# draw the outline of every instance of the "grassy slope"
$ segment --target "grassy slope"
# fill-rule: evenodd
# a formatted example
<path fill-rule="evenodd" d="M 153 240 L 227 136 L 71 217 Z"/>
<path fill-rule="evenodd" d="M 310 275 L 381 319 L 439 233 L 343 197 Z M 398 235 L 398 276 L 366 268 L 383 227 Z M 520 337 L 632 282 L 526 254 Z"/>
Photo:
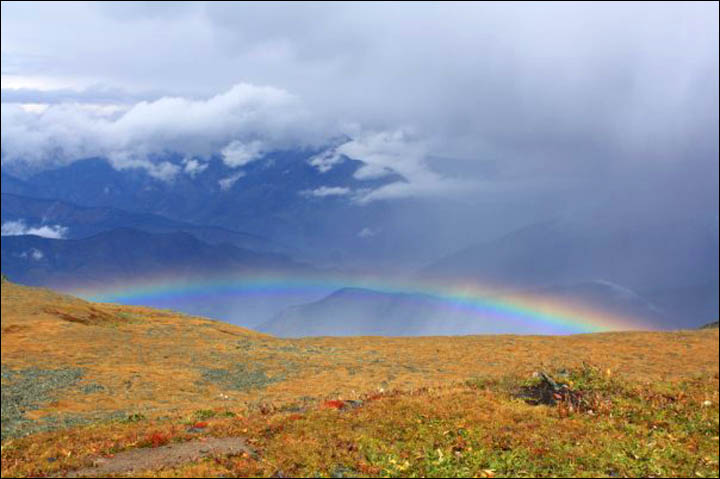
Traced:
<path fill-rule="evenodd" d="M 597 334 L 566 337 L 488 336 L 425 338 L 339 338 L 279 339 L 218 322 L 147 308 L 91 303 L 45 291 L 2 282 L 3 476 L 45 475 L 89 465 L 97 455 L 207 436 L 245 436 L 258 455 L 202 460 L 192 464 L 155 471 L 155 475 L 381 475 L 480 476 L 667 475 L 718 476 L 718 330 Z M 532 372 L 569 369 L 577 387 L 595 400 L 592 414 L 567 411 L 561 407 L 532 406 L 514 396 L 522 385 L 533 381 Z M 358 400 L 359 407 L 337 409 L 335 399 Z M 581 369 L 584 362 L 600 366 L 595 369 Z M 188 426 L 198 421 L 204 426 L 188 431 Z"/>

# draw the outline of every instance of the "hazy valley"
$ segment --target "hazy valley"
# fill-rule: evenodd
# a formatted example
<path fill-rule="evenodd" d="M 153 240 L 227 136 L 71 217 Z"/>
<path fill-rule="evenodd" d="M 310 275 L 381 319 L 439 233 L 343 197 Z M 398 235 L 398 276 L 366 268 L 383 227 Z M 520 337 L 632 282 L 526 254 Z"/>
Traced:
<path fill-rule="evenodd" d="M 2 473 L 4 477 L 80 474 L 136 476 L 163 475 L 336 475 L 386 476 L 425 475 L 533 475 L 572 476 L 577 474 L 660 475 L 714 475 L 717 469 L 718 391 L 718 331 L 637 332 L 566 336 L 481 336 L 405 338 L 369 337 L 282 339 L 219 322 L 163 310 L 95 303 L 2 281 L 2 319 Z M 553 406 L 533 404 L 536 371 L 546 371 L 584 394 L 585 401 L 574 413 L 562 400 Z M 178 462 L 169 447 L 183 444 L 189 452 Z M 569 455 L 586 461 L 558 465 Z M 235 442 L 215 445 L 213 437 Z M 648 436 L 660 447 L 648 447 Z"/>

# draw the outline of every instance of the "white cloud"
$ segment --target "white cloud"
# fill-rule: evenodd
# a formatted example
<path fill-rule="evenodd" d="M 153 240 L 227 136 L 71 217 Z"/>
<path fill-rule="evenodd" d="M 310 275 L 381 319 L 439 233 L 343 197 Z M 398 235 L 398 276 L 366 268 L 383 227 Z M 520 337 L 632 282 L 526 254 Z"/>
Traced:
<path fill-rule="evenodd" d="M 222 179 L 218 181 L 220 188 L 224 191 L 228 190 L 241 178 L 245 176 L 245 172 L 239 170 L 238 172 L 228 177 Z"/>
<path fill-rule="evenodd" d="M 18 256 L 25 259 L 30 258 L 36 261 L 39 261 L 44 258 L 44 253 L 41 251 L 35 248 L 31 248 L 30 250 L 21 252 Z"/>
<path fill-rule="evenodd" d="M 370 238 L 376 235 L 379 232 L 368 227 L 364 227 L 358 234 L 357 236 L 361 238 Z"/>
<path fill-rule="evenodd" d="M 69 228 L 59 225 L 44 225 L 33 227 L 28 227 L 22 219 L 17 221 L 8 221 L 2 224 L 1 229 L 2 236 L 34 235 L 54 239 L 63 239 L 67 234 Z"/>
<path fill-rule="evenodd" d="M 203 172 L 209 166 L 208 163 L 202 162 L 195 159 L 191 159 L 187 158 L 183 160 L 184 167 L 183 169 L 185 173 L 194 178 L 197 175 Z"/>
<path fill-rule="evenodd" d="M 52 104 L 41 111 L 28 111 L 17 104 L 2 104 L 2 165 L 21 164 L 36 170 L 70 163 L 79 159 L 96 156 L 108 157 L 115 168 L 143 168 L 159 179 L 172 179 L 179 171 L 166 164 L 155 165 L 149 158 L 171 152 L 202 159 L 221 151 L 226 165 L 238 167 L 256 159 L 266 150 L 320 146 L 326 142 L 326 129 L 319 126 L 317 120 L 306 111 L 298 99 L 286 91 L 278 88 L 239 84 L 222 93 L 203 100 L 180 97 L 164 97 L 154 101 L 142 101 L 113 115 L 77 104 Z"/>
<path fill-rule="evenodd" d="M 343 196 L 351 193 L 351 189 L 346 187 L 328 186 L 322 186 L 312 190 L 305 190 L 300 192 L 303 196 L 314 197 Z"/>
<path fill-rule="evenodd" d="M 119 152 L 113 152 L 108 155 L 108 159 L 111 165 L 116 169 L 120 171 L 127 169 L 145 169 L 149 175 L 159 180 L 168 182 L 174 180 L 177 175 L 180 171 L 180 167 L 176 165 L 166 161 L 155 163 L 144 157 L 132 153 L 128 151 L 123 151 Z"/>
<path fill-rule="evenodd" d="M 308 162 L 310 165 L 315 167 L 319 172 L 324 173 L 331 170 L 335 165 L 343 161 L 343 156 L 334 149 L 329 149 L 310 158 Z"/>
<path fill-rule="evenodd" d="M 360 180 L 378 179 L 392 175 L 399 175 L 401 179 L 375 189 L 364 189 L 356 192 L 353 199 L 359 203 L 367 203 L 375 200 L 420 196 L 434 196 L 453 195 L 471 190 L 475 184 L 471 181 L 443 176 L 430 168 L 426 161 L 429 151 L 428 144 L 405 130 L 394 130 L 362 134 L 326 153 L 322 158 L 332 158 L 345 156 L 363 162 L 362 166 L 355 172 L 354 177 Z"/>
<path fill-rule="evenodd" d="M 229 167 L 238 168 L 257 160 L 270 151 L 285 148 L 301 148 L 326 144 L 338 137 L 336 130 L 322 128 L 323 123 L 304 109 L 297 98 L 282 89 L 241 84 L 204 101 L 178 97 L 165 97 L 152 102 L 142 101 L 124 111 L 112 114 L 78 104 L 54 104 L 41 111 L 29 112 L 16 105 L 4 104 L 2 110 L 2 165 L 22 163 L 38 168 L 62 165 L 85 157 L 105 156 L 116 170 L 139 168 L 161 181 L 172 181 L 182 171 L 192 177 L 204 171 L 212 154 L 220 152 L 224 163 Z M 429 169 L 425 162 L 428 151 L 427 143 L 404 129 L 365 133 L 355 123 L 350 129 L 354 139 L 312 157 L 308 162 L 321 172 L 327 172 L 348 156 L 364 163 L 355 173 L 356 179 L 369 180 L 397 174 L 404 178 L 402 182 L 357 196 L 355 200 L 361 203 L 378 199 L 440 193 L 457 185 Z M 167 152 L 174 152 L 186 155 L 182 165 L 151 159 Z M 311 196 L 347 195 L 350 190 L 335 188 L 312 191 Z M 220 181 L 220 187 L 226 191 L 241 177 L 232 176 Z"/>
<path fill-rule="evenodd" d="M 257 140 L 246 143 L 234 140 L 221 150 L 223 161 L 227 166 L 234 168 L 244 166 L 249 163 L 261 158 L 263 154 L 263 143 Z"/>
<path fill-rule="evenodd" d="M 423 163 L 427 150 L 426 145 L 402 130 L 368 133 L 338 146 L 336 153 L 350 158 L 362 161 L 365 165 L 358 169 L 354 176 L 358 179 L 374 179 L 390 175 L 396 172 L 407 178 L 427 168 Z"/>

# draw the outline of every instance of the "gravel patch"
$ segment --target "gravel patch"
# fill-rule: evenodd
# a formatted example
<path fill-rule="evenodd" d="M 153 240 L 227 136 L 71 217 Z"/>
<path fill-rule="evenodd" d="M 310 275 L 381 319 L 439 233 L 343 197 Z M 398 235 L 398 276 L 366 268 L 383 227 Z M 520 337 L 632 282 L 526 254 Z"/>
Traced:
<path fill-rule="evenodd" d="M 2 433 L 2 440 L 27 434 L 36 430 L 35 422 L 25 417 L 26 412 L 39 409 L 43 404 L 50 402 L 56 398 L 55 392 L 72 386 L 83 377 L 85 370 L 81 368 L 70 368 L 49 370 L 36 368 L 31 368 L 16 370 L 2 368 L 1 372 L 2 380 L 1 407 Z"/>
<path fill-rule="evenodd" d="M 122 474 L 169 467 L 196 461 L 204 457 L 222 455 L 237 455 L 242 453 L 253 454 L 252 450 L 247 446 L 244 438 L 236 437 L 232 438 L 211 438 L 203 440 L 171 444 L 154 448 L 135 449 L 119 453 L 110 458 L 100 457 L 93 460 L 93 466 L 70 472 L 67 477 L 81 477 L 85 476 L 102 477 L 114 474 Z"/>

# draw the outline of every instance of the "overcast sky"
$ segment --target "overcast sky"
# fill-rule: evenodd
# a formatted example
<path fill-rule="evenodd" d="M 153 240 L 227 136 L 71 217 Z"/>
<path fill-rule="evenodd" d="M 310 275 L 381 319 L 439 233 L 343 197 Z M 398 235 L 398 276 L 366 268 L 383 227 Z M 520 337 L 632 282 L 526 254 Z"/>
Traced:
<path fill-rule="evenodd" d="M 274 149 L 336 145 L 316 160 L 319 168 L 331 168 L 336 155 L 345 154 L 367 163 L 358 175 L 378 176 L 389 167 L 409 179 L 370 193 L 363 201 L 411 196 L 465 194 L 523 190 L 596 181 L 642 182 L 648 172 L 683 173 L 686 179 L 717 191 L 718 133 L 718 3 L 449 3 L 176 3 L 44 3 L 2 2 L 2 165 L 45 168 L 93 155 L 106 155 L 118 167 L 144 167 L 161 179 L 176 173 L 150 163 L 149 154 L 169 149 L 200 158 L 222 151 L 225 163 L 238 168 Z M 338 138 L 351 138 L 338 146 Z"/>

